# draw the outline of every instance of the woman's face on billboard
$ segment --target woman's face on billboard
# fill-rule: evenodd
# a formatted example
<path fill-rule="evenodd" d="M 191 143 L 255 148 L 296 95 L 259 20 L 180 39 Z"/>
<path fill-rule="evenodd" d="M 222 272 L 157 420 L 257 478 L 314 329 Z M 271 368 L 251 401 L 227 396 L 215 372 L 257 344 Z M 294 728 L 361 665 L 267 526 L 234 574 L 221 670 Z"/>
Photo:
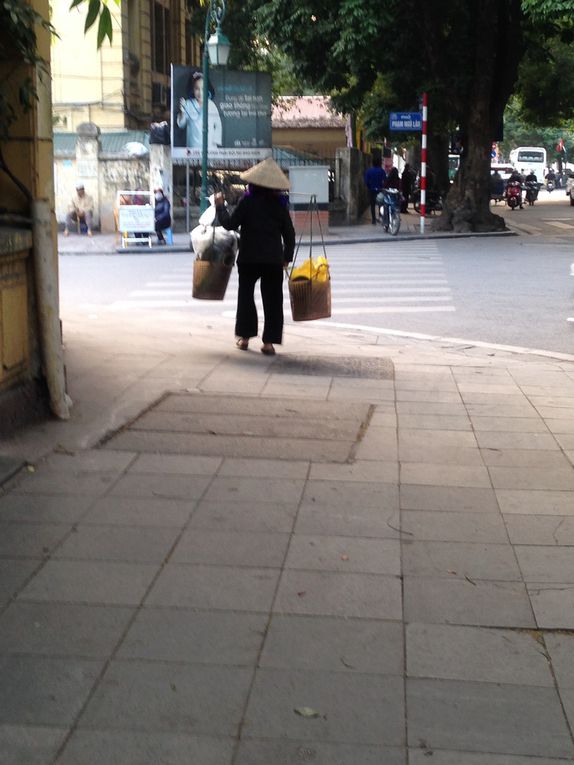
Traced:
<path fill-rule="evenodd" d="M 193 93 L 195 98 L 201 105 L 203 94 L 203 78 L 201 77 L 194 80 Z"/>

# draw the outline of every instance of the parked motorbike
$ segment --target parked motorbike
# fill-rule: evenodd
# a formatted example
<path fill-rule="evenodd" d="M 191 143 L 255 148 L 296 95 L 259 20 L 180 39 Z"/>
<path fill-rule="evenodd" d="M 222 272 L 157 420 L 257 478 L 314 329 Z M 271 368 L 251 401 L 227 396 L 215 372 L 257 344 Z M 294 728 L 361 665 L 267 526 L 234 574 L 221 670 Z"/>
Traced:
<path fill-rule="evenodd" d="M 506 187 L 506 202 L 513 211 L 517 206 L 521 206 L 522 202 L 522 189 L 521 185 L 519 181 L 508 181 Z"/>
<path fill-rule="evenodd" d="M 433 214 L 436 212 L 441 212 L 443 208 L 442 195 L 438 192 L 426 190 L 426 207 L 425 205 L 426 214 Z M 420 189 L 418 189 L 414 192 L 413 199 L 413 205 L 416 212 L 420 214 L 420 200 L 421 196 Z"/>
<path fill-rule="evenodd" d="M 526 181 L 526 189 L 525 198 L 529 205 L 533 206 L 538 197 L 539 189 L 538 183 L 535 181 Z"/>
<path fill-rule="evenodd" d="M 388 188 L 390 189 L 384 189 L 377 195 L 376 200 L 379 207 L 379 214 L 384 230 L 394 236 L 396 236 L 400 228 L 400 223 L 401 195 L 398 189 Z"/>

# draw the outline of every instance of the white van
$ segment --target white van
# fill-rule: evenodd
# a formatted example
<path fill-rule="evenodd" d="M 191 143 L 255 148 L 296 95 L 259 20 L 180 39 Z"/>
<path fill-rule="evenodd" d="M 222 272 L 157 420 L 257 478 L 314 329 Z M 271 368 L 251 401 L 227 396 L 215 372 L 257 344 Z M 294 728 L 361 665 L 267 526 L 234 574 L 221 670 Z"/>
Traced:
<path fill-rule="evenodd" d="M 511 164 L 507 163 L 491 163 L 491 174 L 497 171 L 500 175 L 503 181 L 506 182 L 514 170 L 515 169 Z"/>
<path fill-rule="evenodd" d="M 522 147 L 518 147 L 510 152 L 510 162 L 514 168 L 518 170 L 526 177 L 532 170 L 536 175 L 537 179 L 540 184 L 544 184 L 547 165 L 547 153 L 545 147 L 531 147 L 526 146 Z"/>

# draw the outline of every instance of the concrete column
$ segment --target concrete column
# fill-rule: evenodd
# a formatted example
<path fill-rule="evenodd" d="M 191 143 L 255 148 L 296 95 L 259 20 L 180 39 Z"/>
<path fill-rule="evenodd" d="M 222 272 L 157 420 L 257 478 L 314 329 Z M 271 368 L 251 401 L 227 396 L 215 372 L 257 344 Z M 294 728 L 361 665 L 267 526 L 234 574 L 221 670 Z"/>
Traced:
<path fill-rule="evenodd" d="M 341 179 L 340 188 L 341 197 L 346 201 L 346 225 L 352 225 L 358 222 L 368 202 L 363 180 L 365 164 L 363 155 L 360 150 L 352 148 L 337 148 L 336 156 L 340 161 Z"/>
<path fill-rule="evenodd" d="M 86 193 L 94 198 L 94 227 L 100 227 L 100 199 L 99 176 L 100 130 L 98 126 L 89 122 L 80 124 L 77 129 L 78 137 L 76 143 L 76 184 L 83 183 Z"/>
<path fill-rule="evenodd" d="M 173 217 L 173 174 L 172 167 L 171 146 L 159 144 L 150 144 L 149 148 L 150 174 L 150 189 L 152 193 L 155 188 L 162 188 L 172 207 L 172 219 Z"/>

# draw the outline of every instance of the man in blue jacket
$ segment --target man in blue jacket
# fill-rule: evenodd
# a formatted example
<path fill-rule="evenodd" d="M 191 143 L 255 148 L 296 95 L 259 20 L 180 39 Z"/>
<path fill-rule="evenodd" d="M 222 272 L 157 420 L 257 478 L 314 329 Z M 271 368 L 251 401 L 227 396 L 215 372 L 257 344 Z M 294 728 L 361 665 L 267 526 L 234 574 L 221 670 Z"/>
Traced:
<path fill-rule="evenodd" d="M 371 167 L 365 172 L 364 179 L 366 185 L 369 193 L 371 216 L 373 225 L 377 224 L 376 207 L 376 199 L 377 195 L 381 190 L 386 179 L 386 174 L 381 165 L 381 157 L 375 156 Z"/>

